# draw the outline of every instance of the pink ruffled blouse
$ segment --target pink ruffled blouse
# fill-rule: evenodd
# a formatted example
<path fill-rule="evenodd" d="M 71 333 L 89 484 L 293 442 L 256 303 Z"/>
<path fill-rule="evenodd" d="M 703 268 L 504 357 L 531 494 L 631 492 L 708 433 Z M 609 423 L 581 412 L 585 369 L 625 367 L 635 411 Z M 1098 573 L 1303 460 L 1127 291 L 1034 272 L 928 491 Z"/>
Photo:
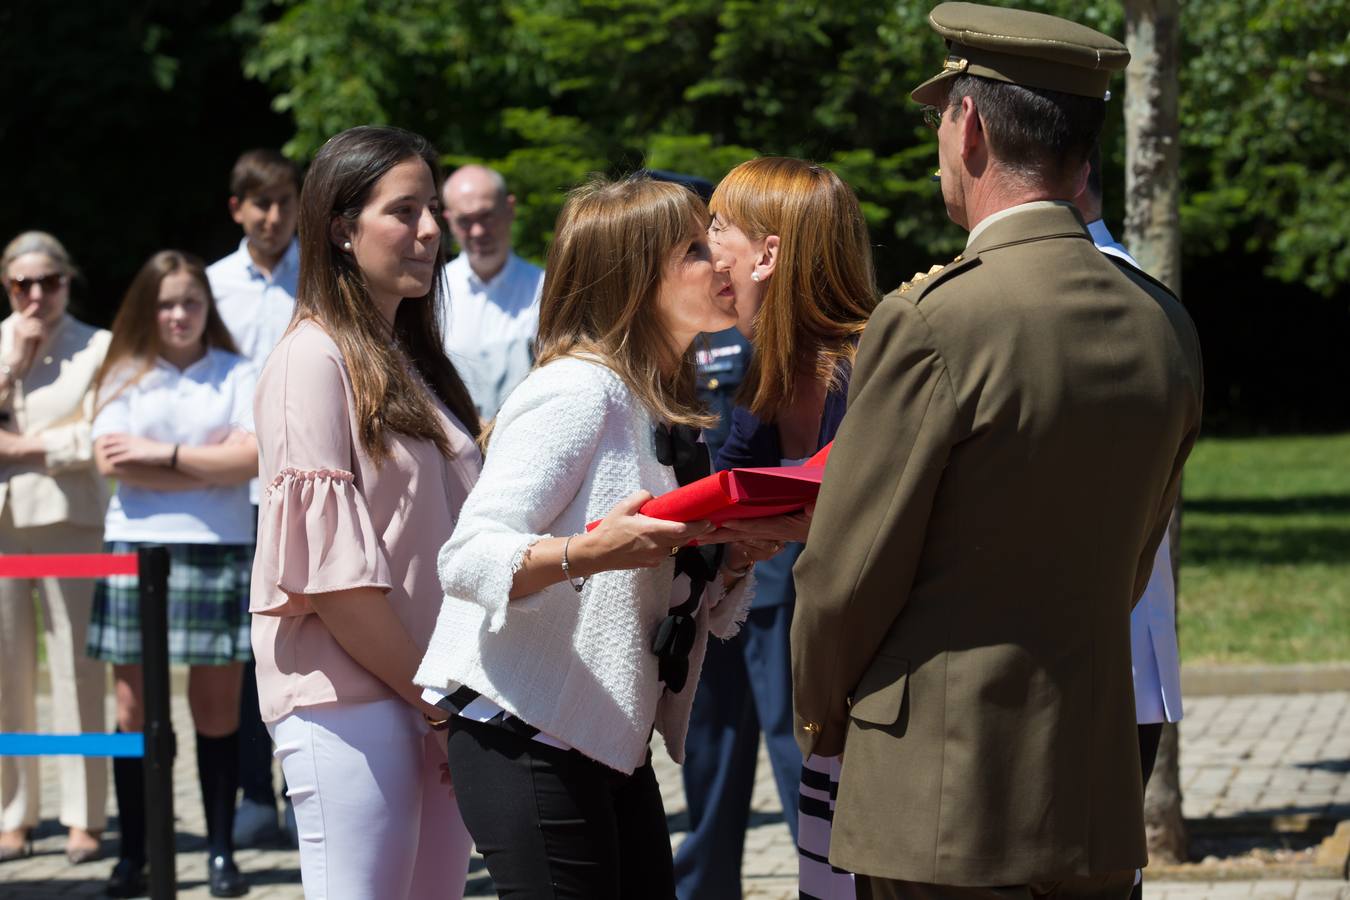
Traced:
<path fill-rule="evenodd" d="M 343 650 L 311 607 L 310 595 L 367 586 L 386 591 L 392 607 L 421 651 L 427 648 L 442 598 L 436 567 L 437 552 L 453 531 L 461 507 L 478 474 L 482 460 L 469 434 L 439 401 L 433 402 L 455 456 L 447 461 L 433 443 L 393 435 L 390 457 L 378 468 L 360 445 L 351 382 L 339 348 L 318 323 L 304 322 L 285 336 L 270 355 L 259 380 L 254 406 L 263 485 L 251 595 L 252 634 L 262 718 L 271 723 L 299 708 L 334 702 L 364 702 L 390 698 L 396 694 Z"/>

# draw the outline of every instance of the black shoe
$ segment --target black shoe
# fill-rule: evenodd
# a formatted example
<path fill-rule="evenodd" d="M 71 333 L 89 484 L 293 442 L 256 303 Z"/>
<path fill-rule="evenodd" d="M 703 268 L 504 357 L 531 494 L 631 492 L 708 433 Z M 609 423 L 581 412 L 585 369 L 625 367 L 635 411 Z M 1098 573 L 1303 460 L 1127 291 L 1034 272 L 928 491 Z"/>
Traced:
<path fill-rule="evenodd" d="M 126 858 L 120 858 L 114 868 L 105 887 L 105 894 L 110 897 L 119 898 L 129 898 L 145 896 L 148 890 L 145 875 L 145 863 Z"/>
<path fill-rule="evenodd" d="M 210 857 L 208 861 L 208 872 L 209 891 L 212 897 L 241 897 L 249 891 L 249 886 L 230 856 L 221 854 Z"/>

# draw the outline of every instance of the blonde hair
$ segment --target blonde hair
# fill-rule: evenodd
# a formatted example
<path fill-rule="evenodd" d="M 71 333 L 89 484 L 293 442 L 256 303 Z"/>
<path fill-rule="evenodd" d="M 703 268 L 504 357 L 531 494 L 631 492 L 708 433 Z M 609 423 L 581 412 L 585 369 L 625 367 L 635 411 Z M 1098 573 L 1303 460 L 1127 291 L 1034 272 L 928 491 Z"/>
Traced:
<path fill-rule="evenodd" d="M 715 190 L 709 205 L 714 215 L 738 227 L 756 242 L 774 234 L 780 241 L 776 267 L 766 286 L 763 302 L 755 320 L 754 355 L 739 392 L 737 400 L 763 421 L 772 421 L 794 398 L 796 376 L 805 371 L 836 388 L 839 365 L 853 362 L 857 340 L 878 301 L 868 230 L 856 197 L 840 178 L 824 166 L 793 158 L 767 157 L 745 162 L 730 171 Z"/>
<path fill-rule="evenodd" d="M 706 414 L 698 397 L 693 347 L 677 356 L 657 312 L 657 296 L 673 252 L 681 244 L 697 239 L 707 229 L 708 213 L 701 199 L 682 186 L 637 175 L 615 181 L 595 178 L 570 192 L 557 221 L 554 240 L 549 250 L 541 301 L 536 367 L 566 356 L 594 355 L 617 374 L 656 419 L 669 423 L 705 427 L 715 423 L 715 418 Z"/>
<path fill-rule="evenodd" d="M 19 234 L 6 245 L 0 258 L 0 277 L 8 277 L 9 266 L 19 257 L 32 253 L 38 253 L 46 256 L 55 264 L 60 274 L 69 277 L 77 276 L 78 272 L 65 248 L 57 238 L 47 232 L 31 230 Z"/>

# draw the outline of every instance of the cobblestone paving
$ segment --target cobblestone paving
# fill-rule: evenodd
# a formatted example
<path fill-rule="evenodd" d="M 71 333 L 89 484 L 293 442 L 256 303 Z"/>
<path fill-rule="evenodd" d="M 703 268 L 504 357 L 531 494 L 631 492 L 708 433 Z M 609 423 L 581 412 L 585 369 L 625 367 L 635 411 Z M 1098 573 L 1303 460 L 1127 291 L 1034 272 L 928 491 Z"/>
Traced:
<path fill-rule="evenodd" d="M 1350 692 L 1285 696 L 1209 697 L 1188 700 L 1182 732 L 1183 783 L 1187 818 L 1311 813 L 1350 820 Z M 62 855 L 64 833 L 54 820 L 57 803 L 55 779 L 45 778 L 41 824 L 32 858 L 0 865 L 0 900 L 101 896 L 102 885 L 112 867 L 111 858 L 71 868 Z M 746 898 L 784 900 L 796 897 L 796 859 L 766 761 L 761 755 L 743 871 Z M 175 802 L 179 839 L 177 867 L 181 898 L 207 898 L 202 815 L 196 780 L 191 726 L 184 697 L 175 697 L 173 711 L 180 747 L 175 769 Z M 1146 883 L 1145 896 L 1153 900 L 1224 900 L 1231 898 L 1268 898 L 1272 900 L 1350 900 L 1350 887 L 1335 881 L 1258 881 L 1215 883 Z M 238 853 L 237 860 L 251 880 L 253 900 L 300 900 L 298 854 L 285 850 L 246 850 Z M 655 762 L 676 847 L 687 827 L 678 768 L 658 749 Z M 468 896 L 491 897 L 491 887 L 480 862 L 474 859 Z M 40 702 L 40 720 L 48 722 L 46 701 Z M 106 851 L 115 853 L 115 837 L 104 842 Z"/>
<path fill-rule="evenodd" d="M 1182 729 L 1183 807 L 1186 818 L 1310 814 L 1350 820 L 1350 692 L 1275 696 L 1211 697 L 1186 701 Z"/>

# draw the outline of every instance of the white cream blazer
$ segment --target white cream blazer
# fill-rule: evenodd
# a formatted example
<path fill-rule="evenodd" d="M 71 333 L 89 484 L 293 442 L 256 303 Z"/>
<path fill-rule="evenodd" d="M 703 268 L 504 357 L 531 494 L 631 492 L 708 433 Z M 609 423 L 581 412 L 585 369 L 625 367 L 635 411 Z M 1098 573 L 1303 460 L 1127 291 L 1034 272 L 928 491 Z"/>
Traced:
<path fill-rule="evenodd" d="M 634 491 L 644 489 L 657 496 L 678 486 L 672 470 L 656 459 L 651 416 L 615 373 L 599 362 L 570 357 L 535 369 L 509 397 L 497 418 L 481 476 L 462 507 L 458 524 L 439 554 L 439 573 L 445 596 L 431 641 L 414 682 L 446 692 L 465 684 L 518 718 L 615 770 L 630 773 L 645 762 L 652 725 L 663 735 L 671 758 L 682 762 L 684 737 L 708 636 L 731 637 L 748 614 L 750 576 L 724 595 L 720 578 L 709 585 L 696 618 L 698 629 L 685 688 L 677 695 L 666 691 L 658 678 L 657 659 L 650 649 L 654 633 L 672 605 L 673 561 L 648 569 L 601 572 L 588 580 L 579 595 L 565 580 L 514 602 L 507 597 L 526 548 L 546 537 L 580 533 Z"/>

